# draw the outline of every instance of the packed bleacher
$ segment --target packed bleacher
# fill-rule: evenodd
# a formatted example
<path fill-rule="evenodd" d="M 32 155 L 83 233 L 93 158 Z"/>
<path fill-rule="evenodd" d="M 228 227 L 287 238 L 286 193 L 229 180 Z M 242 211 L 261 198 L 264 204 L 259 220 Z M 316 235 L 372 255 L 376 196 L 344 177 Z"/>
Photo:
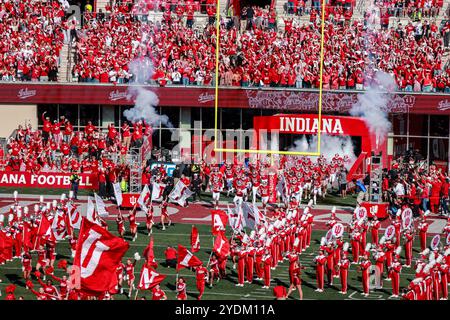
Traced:
<path fill-rule="evenodd" d="M 65 33 L 64 18 L 65 14 L 60 2 L 52 0 L 43 1 L 33 0 L 14 1 L 0 0 L 0 80 L 5 81 L 57 81 L 57 75 L 61 49 L 64 42 Z"/>

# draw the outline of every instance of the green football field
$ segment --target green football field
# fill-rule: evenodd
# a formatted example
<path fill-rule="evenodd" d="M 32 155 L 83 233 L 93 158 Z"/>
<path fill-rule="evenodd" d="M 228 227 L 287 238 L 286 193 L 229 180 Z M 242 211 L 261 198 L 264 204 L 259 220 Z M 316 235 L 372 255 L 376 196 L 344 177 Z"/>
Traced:
<path fill-rule="evenodd" d="M 349 286 L 347 295 L 340 294 L 340 283 L 338 278 L 334 278 L 334 285 L 330 287 L 325 286 L 325 290 L 322 294 L 315 292 L 316 286 L 315 269 L 313 259 L 319 246 L 320 238 L 325 235 L 325 231 L 313 231 L 313 239 L 310 247 L 300 256 L 301 263 L 306 267 L 302 275 L 302 286 L 304 299 L 337 300 L 350 299 L 358 300 L 375 299 L 388 299 L 391 294 L 391 283 L 385 280 L 383 284 L 384 289 L 372 291 L 368 297 L 362 296 L 361 273 L 357 271 L 356 265 L 351 265 L 349 272 Z M 228 278 L 222 279 L 210 289 L 207 285 L 202 299 L 227 300 L 247 300 L 274 299 L 272 288 L 276 285 L 281 285 L 289 287 L 288 262 L 280 263 L 276 270 L 272 270 L 271 289 L 263 289 L 260 281 L 255 281 L 251 284 L 246 283 L 244 287 L 235 287 L 237 280 L 237 273 L 232 268 L 232 263 L 230 259 L 227 264 Z M 191 225 L 181 224 L 175 224 L 163 231 L 156 227 L 153 228 L 155 258 L 158 262 L 158 272 L 167 276 L 161 286 L 169 299 L 176 299 L 175 289 L 176 269 L 164 267 L 164 251 L 169 244 L 175 247 L 180 243 L 189 249 Z M 26 299 L 36 299 L 32 293 L 25 289 L 25 282 L 22 276 L 20 259 L 15 259 L 0 267 L 0 288 L 4 299 L 5 294 L 4 287 L 11 283 L 17 284 L 16 297 L 22 296 Z M 196 225 L 199 231 L 201 250 L 195 254 L 206 264 L 212 248 L 213 239 L 210 225 Z M 137 252 L 141 255 L 149 240 L 145 228 L 145 223 L 140 223 L 137 241 L 132 242 L 129 235 L 125 237 L 130 244 L 130 248 L 123 259 L 130 258 Z M 57 260 L 55 264 L 55 275 L 62 276 L 64 271 L 56 268 L 57 262 L 61 259 L 72 261 L 68 241 L 63 241 L 57 244 Z M 183 268 L 180 272 L 187 282 L 188 299 L 196 299 L 198 293 L 196 288 L 194 272 Z M 405 287 L 414 277 L 414 269 L 404 267 L 401 276 L 401 288 Z M 144 259 L 137 262 L 135 271 L 136 275 L 135 285 L 137 286 L 141 267 Z M 128 299 L 126 284 L 124 294 L 115 295 L 113 299 Z M 138 297 L 151 298 L 151 293 L 147 291 L 140 291 Z M 115 222 L 109 222 L 111 232 L 117 235 Z M 295 290 L 289 299 L 298 299 L 298 294 Z M 37 255 L 33 252 L 33 267 L 37 260 Z M 420 248 L 414 247 L 414 254 L 416 257 Z M 36 290 L 39 285 L 32 275 Z"/>

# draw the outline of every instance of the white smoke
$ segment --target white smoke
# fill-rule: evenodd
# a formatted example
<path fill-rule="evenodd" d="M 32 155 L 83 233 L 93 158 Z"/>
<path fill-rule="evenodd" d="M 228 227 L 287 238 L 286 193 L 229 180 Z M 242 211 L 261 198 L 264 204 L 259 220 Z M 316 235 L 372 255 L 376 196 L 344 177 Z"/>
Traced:
<path fill-rule="evenodd" d="M 358 95 L 358 100 L 351 108 L 350 113 L 352 116 L 361 117 L 366 123 L 370 132 L 376 136 L 376 146 L 380 145 L 385 139 L 392 126 L 388 118 L 388 114 L 386 110 L 389 100 L 389 93 L 395 90 L 396 84 L 392 76 L 384 72 L 379 71 L 375 75 L 375 84 L 371 85 L 363 94 Z"/>
<path fill-rule="evenodd" d="M 350 168 L 356 160 L 356 156 L 354 152 L 354 149 L 351 138 L 348 136 L 333 136 L 322 134 L 320 143 L 321 143 L 320 151 L 323 156 L 329 161 L 337 154 L 341 156 L 347 155 L 350 160 L 346 165 Z M 318 148 L 318 137 L 314 135 L 308 144 L 306 136 L 301 136 L 303 137 L 295 141 L 289 151 L 304 152 L 316 152 Z M 309 156 L 312 160 L 316 160 L 318 156 Z"/>
<path fill-rule="evenodd" d="M 160 115 L 155 107 L 159 104 L 159 99 L 156 94 L 152 91 L 145 89 L 144 85 L 151 79 L 154 73 L 154 69 L 152 61 L 147 57 L 140 57 L 131 61 L 129 65 L 129 70 L 134 76 L 133 83 L 128 88 L 129 96 L 134 98 L 135 107 L 124 111 L 124 115 L 130 122 L 137 122 L 141 120 L 144 120 L 153 127 L 159 127 L 160 124 L 169 128 L 174 128 L 167 115 Z"/>

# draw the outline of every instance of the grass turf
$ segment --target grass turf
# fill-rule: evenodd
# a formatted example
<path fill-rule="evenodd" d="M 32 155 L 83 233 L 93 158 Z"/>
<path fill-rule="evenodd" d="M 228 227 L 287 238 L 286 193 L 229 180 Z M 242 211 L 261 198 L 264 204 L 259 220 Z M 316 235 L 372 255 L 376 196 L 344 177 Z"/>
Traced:
<path fill-rule="evenodd" d="M 362 296 L 361 272 L 357 272 L 355 264 L 351 266 L 349 272 L 349 287 L 347 296 L 340 294 L 340 283 L 338 278 L 334 278 L 334 286 L 326 287 L 324 293 L 315 293 L 316 285 L 315 269 L 313 259 L 319 246 L 320 238 L 326 233 L 323 231 L 313 231 L 313 239 L 310 246 L 300 257 L 301 263 L 306 267 L 302 275 L 302 286 L 304 299 L 335 300 L 352 299 L 387 299 L 391 294 L 391 282 L 383 281 L 384 289 L 376 290 L 367 297 Z M 272 280 L 270 289 L 262 289 L 262 283 L 256 280 L 251 284 L 247 284 L 243 287 L 235 287 L 237 280 L 237 273 L 232 268 L 232 263 L 228 259 L 227 268 L 228 278 L 221 280 L 210 289 L 207 285 L 202 299 L 225 300 L 247 300 L 274 299 L 272 288 L 279 284 L 289 288 L 288 262 L 281 263 L 276 270 L 272 270 Z M 154 226 L 153 232 L 155 257 L 159 264 L 156 270 L 160 273 L 167 275 L 161 286 L 169 299 L 176 299 L 175 287 L 176 269 L 164 267 L 164 251 L 168 245 L 176 246 L 181 244 L 190 249 L 190 235 L 191 225 L 183 224 L 175 224 L 163 231 Z M 0 289 L 5 296 L 4 287 L 11 283 L 17 284 L 16 297 L 22 296 L 26 299 L 36 299 L 32 293 L 25 289 L 25 282 L 22 276 L 20 259 L 15 259 L 0 267 Z M 211 251 L 213 239 L 209 225 L 197 225 L 200 236 L 201 250 L 195 254 L 206 264 Z M 124 263 L 128 257 L 132 258 L 136 251 L 141 255 L 149 240 L 145 228 L 145 224 L 141 223 L 138 229 L 138 236 L 136 242 L 131 242 L 130 236 L 126 234 L 125 238 L 130 244 L 130 248 L 123 259 Z M 197 295 L 194 272 L 187 269 L 182 269 L 179 275 L 184 277 L 187 283 L 188 299 L 196 299 Z M 63 241 L 57 244 L 57 259 L 55 266 L 59 260 L 64 259 L 72 262 L 68 241 Z M 404 268 L 401 277 L 401 288 L 405 287 L 414 277 L 414 270 Z M 136 263 L 135 271 L 136 275 L 135 284 L 137 286 L 143 259 Z M 127 287 L 124 283 L 124 294 L 115 295 L 113 299 L 120 300 L 127 299 Z M 151 298 L 151 292 L 140 291 L 138 297 Z M 109 222 L 110 230 L 113 234 L 117 234 L 115 222 Z M 55 268 L 55 275 L 62 276 L 64 271 Z M 298 299 L 298 294 L 295 290 L 289 299 Z M 37 256 L 33 252 L 33 267 L 37 260 Z M 35 288 L 40 287 L 32 275 Z M 420 248 L 414 247 L 415 257 Z"/>

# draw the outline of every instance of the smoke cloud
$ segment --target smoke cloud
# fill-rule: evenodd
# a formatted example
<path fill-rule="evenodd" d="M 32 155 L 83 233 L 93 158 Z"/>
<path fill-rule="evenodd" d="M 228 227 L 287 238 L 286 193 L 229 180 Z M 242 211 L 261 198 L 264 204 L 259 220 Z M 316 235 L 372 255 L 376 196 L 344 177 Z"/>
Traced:
<path fill-rule="evenodd" d="M 388 113 L 385 111 L 389 101 L 389 93 L 395 90 L 396 84 L 392 76 L 384 72 L 379 71 L 375 74 L 374 83 L 362 94 L 358 95 L 358 101 L 351 107 L 350 115 L 363 118 L 372 134 L 375 134 L 377 145 L 381 144 L 385 139 L 392 126 L 388 118 Z"/>
<path fill-rule="evenodd" d="M 320 150 L 322 155 L 329 161 L 337 154 L 341 156 L 347 155 L 350 160 L 346 165 L 350 167 L 355 162 L 356 158 L 351 138 L 347 136 L 343 137 L 339 136 L 333 136 L 322 134 L 321 137 L 321 146 Z M 318 148 L 318 136 L 313 136 L 309 143 L 308 142 L 305 136 L 295 141 L 293 146 L 288 151 L 305 152 L 316 152 Z M 308 156 L 313 160 L 317 159 L 317 156 Z"/>

